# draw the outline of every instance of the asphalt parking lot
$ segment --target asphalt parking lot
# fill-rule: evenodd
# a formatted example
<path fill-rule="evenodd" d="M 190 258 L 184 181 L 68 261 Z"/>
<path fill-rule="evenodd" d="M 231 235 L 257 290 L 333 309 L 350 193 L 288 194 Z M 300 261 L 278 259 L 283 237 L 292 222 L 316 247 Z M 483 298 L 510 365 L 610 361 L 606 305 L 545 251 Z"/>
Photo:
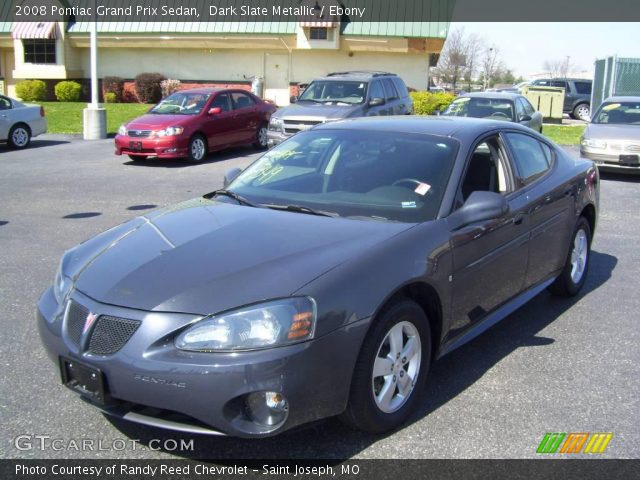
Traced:
<path fill-rule="evenodd" d="M 435 365 L 419 411 L 404 428 L 383 438 L 354 432 L 333 419 L 271 439 L 249 441 L 218 437 L 188 436 L 108 419 L 60 385 L 58 369 L 48 360 L 39 341 L 33 314 L 39 294 L 52 282 L 59 259 L 66 249 L 101 231 L 151 209 L 200 195 L 220 187 L 226 169 L 246 166 L 258 153 L 249 147 L 212 155 L 201 165 L 162 161 L 130 162 L 127 157 L 115 157 L 111 140 L 90 142 L 57 136 L 37 138 L 29 150 L 14 152 L 0 144 L 0 356 L 3 366 L 0 384 L 1 458 L 169 458 L 175 456 L 205 458 L 536 458 L 535 450 L 546 432 L 614 432 L 604 456 L 610 458 L 640 458 L 640 374 L 640 344 L 638 279 L 640 275 L 640 179 L 606 175 L 601 184 L 601 212 L 593 248 L 590 276 L 580 297 L 560 300 L 544 292 L 507 319 Z M 66 443 L 88 439 L 99 441 L 104 449 L 91 451 L 41 449 L 38 440 L 27 450 L 16 449 L 14 439 L 21 435 L 43 435 Z M 194 451 L 175 452 L 164 439 L 194 439 Z M 115 439 L 137 439 L 141 444 L 121 450 Z"/>

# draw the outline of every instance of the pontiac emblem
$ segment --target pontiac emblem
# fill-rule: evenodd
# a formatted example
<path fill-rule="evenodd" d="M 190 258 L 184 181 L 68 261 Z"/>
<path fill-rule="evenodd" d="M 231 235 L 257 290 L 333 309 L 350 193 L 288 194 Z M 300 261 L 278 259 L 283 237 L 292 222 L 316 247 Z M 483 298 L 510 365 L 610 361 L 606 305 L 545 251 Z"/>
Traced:
<path fill-rule="evenodd" d="M 97 318 L 98 316 L 97 314 L 90 312 L 89 313 L 86 318 L 85 323 L 83 330 L 83 334 L 87 332 L 91 327 Z"/>

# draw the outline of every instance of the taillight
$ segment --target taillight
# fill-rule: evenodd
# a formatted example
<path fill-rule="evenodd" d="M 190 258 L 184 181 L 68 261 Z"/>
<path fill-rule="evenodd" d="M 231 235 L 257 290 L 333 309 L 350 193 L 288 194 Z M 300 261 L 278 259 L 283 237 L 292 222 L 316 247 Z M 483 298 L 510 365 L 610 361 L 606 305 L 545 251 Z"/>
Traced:
<path fill-rule="evenodd" d="M 40 106 L 40 116 L 43 117 L 45 116 L 45 112 L 44 107 Z"/>

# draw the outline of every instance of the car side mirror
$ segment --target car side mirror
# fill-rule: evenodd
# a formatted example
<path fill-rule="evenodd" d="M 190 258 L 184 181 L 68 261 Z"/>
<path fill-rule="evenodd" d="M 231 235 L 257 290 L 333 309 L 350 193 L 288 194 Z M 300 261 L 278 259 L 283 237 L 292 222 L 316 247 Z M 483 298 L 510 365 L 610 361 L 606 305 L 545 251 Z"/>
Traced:
<path fill-rule="evenodd" d="M 208 115 L 212 116 L 220 114 L 222 111 L 221 107 L 213 107 L 208 110 Z"/>
<path fill-rule="evenodd" d="M 242 171 L 242 169 L 236 167 L 231 169 L 226 172 L 224 176 L 223 183 L 224 188 L 225 188 L 237 178 Z"/>
<path fill-rule="evenodd" d="M 529 115 L 525 114 L 520 117 L 520 122 L 532 121 L 532 117 Z"/>
<path fill-rule="evenodd" d="M 448 220 L 452 230 L 456 230 L 468 225 L 479 222 L 498 218 L 503 216 L 510 210 L 506 198 L 502 195 L 494 192 L 486 191 L 473 191 L 465 202 L 462 207 L 450 215 Z"/>
<path fill-rule="evenodd" d="M 291 102 L 292 104 L 297 102 L 298 100 L 298 96 L 294 95 L 292 96 L 291 96 L 289 100 L 290 100 L 290 104 Z"/>
<path fill-rule="evenodd" d="M 383 105 L 385 104 L 385 99 L 378 97 L 374 97 L 369 101 L 368 105 L 371 107 Z"/>

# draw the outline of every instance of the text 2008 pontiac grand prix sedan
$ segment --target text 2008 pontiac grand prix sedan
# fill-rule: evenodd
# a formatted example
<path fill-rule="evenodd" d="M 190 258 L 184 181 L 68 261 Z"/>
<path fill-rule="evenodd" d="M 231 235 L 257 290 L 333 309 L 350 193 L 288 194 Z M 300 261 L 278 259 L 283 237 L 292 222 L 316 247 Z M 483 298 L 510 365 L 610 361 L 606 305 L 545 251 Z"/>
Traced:
<path fill-rule="evenodd" d="M 322 125 L 301 133 L 270 150 L 243 172 L 229 171 L 226 188 L 134 219 L 72 248 L 63 256 L 54 285 L 43 294 L 38 305 L 38 326 L 48 354 L 59 366 L 63 382 L 106 412 L 132 421 L 183 431 L 251 437 L 270 436 L 307 422 L 337 414 L 360 429 L 379 433 L 401 425 L 419 401 L 431 363 L 482 332 L 546 288 L 561 295 L 576 295 L 587 277 L 592 236 L 596 226 L 599 193 L 598 172 L 591 161 L 573 159 L 540 135 L 520 125 L 478 119 L 389 117 L 385 119 L 356 119 Z"/>

